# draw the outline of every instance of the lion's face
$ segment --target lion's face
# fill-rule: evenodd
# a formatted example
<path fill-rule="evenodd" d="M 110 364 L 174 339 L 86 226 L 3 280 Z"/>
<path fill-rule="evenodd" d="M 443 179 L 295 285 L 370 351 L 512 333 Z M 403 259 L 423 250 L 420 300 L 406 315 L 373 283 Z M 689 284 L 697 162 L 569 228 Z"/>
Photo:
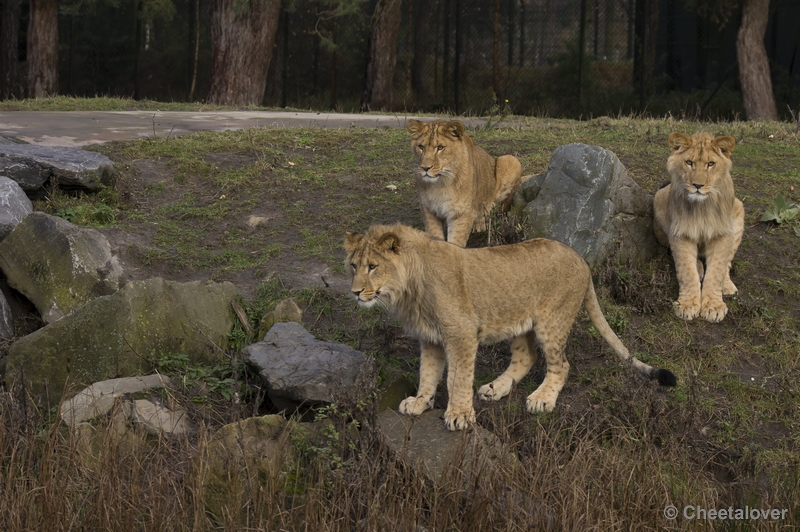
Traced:
<path fill-rule="evenodd" d="M 440 179 L 454 176 L 458 160 L 460 160 L 462 139 L 465 133 L 464 125 L 458 121 L 446 122 L 439 120 L 428 123 L 424 123 L 416 120 L 408 120 L 405 125 L 411 136 L 411 145 L 417 161 L 419 175 L 422 181 L 428 183 L 437 183 Z"/>
<path fill-rule="evenodd" d="M 691 137 L 678 132 L 673 132 L 669 138 L 669 144 L 673 152 L 668 159 L 667 167 L 672 180 L 672 188 L 683 187 L 684 197 L 691 202 L 703 202 L 717 192 L 717 183 L 729 176 L 732 163 L 730 157 L 736 141 L 730 136 L 713 137 L 707 133 L 696 133 Z"/>
<path fill-rule="evenodd" d="M 388 306 L 394 300 L 393 295 L 402 287 L 398 284 L 402 279 L 402 268 L 399 261 L 400 243 L 399 238 L 391 232 L 374 235 L 368 230 L 367 234 L 347 233 L 344 245 L 347 255 L 344 266 L 351 271 L 353 278 L 351 290 L 360 306 L 369 308 L 377 304 Z"/>

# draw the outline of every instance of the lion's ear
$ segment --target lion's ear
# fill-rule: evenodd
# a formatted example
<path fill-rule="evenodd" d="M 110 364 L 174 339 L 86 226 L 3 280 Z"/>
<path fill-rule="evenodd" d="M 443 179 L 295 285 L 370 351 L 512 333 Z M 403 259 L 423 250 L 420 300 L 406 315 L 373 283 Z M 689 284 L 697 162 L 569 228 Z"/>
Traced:
<path fill-rule="evenodd" d="M 376 247 L 383 250 L 392 252 L 396 254 L 400 252 L 400 239 L 395 233 L 389 232 L 380 237 L 376 243 Z"/>
<path fill-rule="evenodd" d="M 410 134 L 415 135 L 421 131 L 425 124 L 420 121 L 412 119 L 408 119 L 405 125 L 407 130 Z"/>
<path fill-rule="evenodd" d="M 462 122 L 455 120 L 447 123 L 445 127 L 446 131 L 450 133 L 453 137 L 458 138 L 462 137 L 465 133 L 465 128 Z"/>
<path fill-rule="evenodd" d="M 729 158 L 734 148 L 735 144 L 735 139 L 730 136 L 722 136 L 715 138 L 714 143 L 720 150 L 724 156 Z"/>
<path fill-rule="evenodd" d="M 349 253 L 353 252 L 359 246 L 363 239 L 363 235 L 359 233 L 346 232 L 344 244 L 344 249 Z"/>
<path fill-rule="evenodd" d="M 683 133 L 678 132 L 674 132 L 670 134 L 668 141 L 669 145 L 672 150 L 677 151 L 683 148 L 688 148 L 691 144 L 691 138 Z"/>

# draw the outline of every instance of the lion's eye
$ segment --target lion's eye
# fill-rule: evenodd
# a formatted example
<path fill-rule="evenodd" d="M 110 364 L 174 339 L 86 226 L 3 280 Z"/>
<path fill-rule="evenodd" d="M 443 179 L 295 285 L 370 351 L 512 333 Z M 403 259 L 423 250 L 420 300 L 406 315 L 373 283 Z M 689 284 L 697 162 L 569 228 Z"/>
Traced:
<path fill-rule="evenodd" d="M 355 263 L 351 263 L 350 265 L 353 271 L 354 271 L 358 268 L 357 267 Z"/>
<path fill-rule="evenodd" d="M 694 165 L 693 161 L 689 160 L 686 160 L 685 163 L 687 165 L 690 167 L 693 167 Z"/>
<path fill-rule="evenodd" d="M 419 143 L 418 148 L 420 151 L 424 151 L 424 147 L 421 143 L 420 145 Z"/>
<path fill-rule="evenodd" d="M 368 264 L 368 269 L 370 272 L 376 269 L 377 267 L 378 266 L 374 264 L 370 264 L 369 266 Z"/>
<path fill-rule="evenodd" d="M 438 146 L 437 147 L 437 151 L 442 151 L 444 148 L 444 146 L 440 145 Z"/>
<path fill-rule="evenodd" d="M 713 167 L 715 164 L 715 162 L 711 161 L 707 163 L 708 168 Z"/>

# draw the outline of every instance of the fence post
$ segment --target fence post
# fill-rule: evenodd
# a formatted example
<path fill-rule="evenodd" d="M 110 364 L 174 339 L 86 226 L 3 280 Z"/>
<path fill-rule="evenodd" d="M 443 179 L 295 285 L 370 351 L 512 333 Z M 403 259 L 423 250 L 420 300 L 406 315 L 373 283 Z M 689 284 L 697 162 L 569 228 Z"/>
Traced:
<path fill-rule="evenodd" d="M 454 64 L 454 95 L 455 113 L 456 115 L 460 114 L 460 103 L 459 99 L 460 87 L 460 57 L 462 36 L 461 25 L 461 0 L 456 0 L 456 38 Z"/>

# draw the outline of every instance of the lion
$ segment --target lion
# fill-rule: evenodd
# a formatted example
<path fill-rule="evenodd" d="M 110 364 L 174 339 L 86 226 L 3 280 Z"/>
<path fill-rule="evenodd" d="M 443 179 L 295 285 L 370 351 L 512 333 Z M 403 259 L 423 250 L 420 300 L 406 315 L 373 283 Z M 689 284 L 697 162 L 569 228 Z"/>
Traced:
<path fill-rule="evenodd" d="M 676 377 L 670 371 L 651 367 L 632 356 L 607 323 L 597 300 L 589 267 L 582 257 L 567 245 L 551 240 L 539 238 L 515 244 L 471 249 L 461 248 L 406 225 L 372 226 L 363 234 L 347 232 L 344 244 L 347 255 L 344 265 L 353 272 L 352 293 L 360 306 L 368 308 L 379 305 L 389 309 L 398 317 L 407 333 L 417 338 L 421 346 L 420 379 L 417 395 L 403 400 L 399 406 L 401 414 L 418 415 L 432 407 L 435 392 L 446 362 L 448 366 L 447 385 L 449 400 L 443 419 L 448 430 L 462 430 L 475 421 L 472 388 L 477 346 L 481 343 L 511 339 L 512 358 L 507 370 L 492 382 L 479 388 L 478 395 L 482 400 L 496 401 L 509 394 L 513 386 L 529 372 L 537 357 L 534 343 L 537 339 L 547 361 L 547 374 L 540 386 L 527 397 L 526 404 L 530 412 L 552 411 L 568 374 L 569 365 L 565 357 L 565 345 L 579 310 L 584 304 L 595 327 L 620 358 L 644 376 L 666 386 L 676 386 Z"/>
<path fill-rule="evenodd" d="M 744 227 L 744 208 L 742 202 L 734 196 L 734 186 L 730 171 L 732 165 L 731 154 L 735 144 L 734 138 L 727 136 L 714 137 L 706 132 L 695 133 L 692 137 L 673 131 L 668 140 L 672 153 L 668 158 L 667 167 L 671 180 L 670 184 L 658 191 L 654 198 L 654 228 L 656 236 L 661 244 L 671 249 L 679 285 L 679 298 L 674 304 L 675 315 L 687 321 L 697 317 L 716 323 L 724 319 L 728 310 L 722 296 L 737 293 L 737 288 L 730 278 L 731 263 L 741 241 Z"/>
<path fill-rule="evenodd" d="M 411 145 L 418 165 L 417 180 L 420 203 L 425 230 L 437 238 L 465 247 L 471 231 L 486 231 L 486 218 L 493 205 L 500 205 L 503 212 L 508 211 L 512 205 L 515 192 L 522 180 L 522 168 L 518 159 L 511 155 L 503 155 L 495 159 L 484 150 L 474 144 L 460 121 L 436 121 L 425 123 L 415 120 L 408 120 L 405 125 L 411 136 Z"/>

